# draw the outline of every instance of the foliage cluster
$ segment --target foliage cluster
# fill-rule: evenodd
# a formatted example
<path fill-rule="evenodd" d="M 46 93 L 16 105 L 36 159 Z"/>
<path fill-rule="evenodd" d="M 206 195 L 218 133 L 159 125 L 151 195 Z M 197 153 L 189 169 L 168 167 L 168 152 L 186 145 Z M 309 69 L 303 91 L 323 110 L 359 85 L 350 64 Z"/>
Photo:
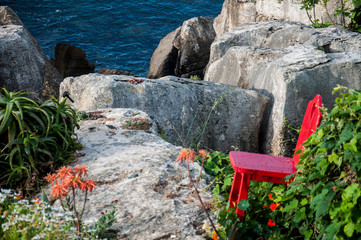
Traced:
<path fill-rule="evenodd" d="M 305 9 L 308 16 L 314 27 L 327 27 L 331 25 L 338 25 L 331 19 L 339 17 L 341 20 L 341 24 L 342 26 L 351 30 L 361 32 L 361 0 L 343 0 L 339 1 L 339 5 L 336 6 L 335 12 L 333 17 L 330 16 L 327 5 L 331 0 L 303 0 L 301 9 Z M 324 8 L 326 13 L 331 21 L 331 22 L 326 21 L 326 22 L 321 21 L 317 17 L 315 11 L 315 5 L 320 3 Z M 353 6 L 353 9 L 352 9 L 347 6 Z"/>
<path fill-rule="evenodd" d="M 229 161 L 229 156 L 223 153 L 216 151 L 210 153 L 203 166 L 206 173 L 214 177 L 213 182 L 209 185 L 213 187 L 213 199 L 216 206 L 223 206 L 226 204 L 229 197 L 229 193 L 231 189 L 232 184 L 232 180 L 234 173 L 234 171 Z"/>
<path fill-rule="evenodd" d="M 78 127 L 75 110 L 69 105 L 65 103 L 66 99 L 63 99 L 60 103 L 56 98 L 43 102 L 26 97 L 27 92 L 8 92 L 4 88 L 0 94 L 0 167 L 1 171 L 0 182 L 0 186 L 4 187 L 31 190 L 37 189 L 39 185 L 39 180 L 47 173 L 53 171 L 65 163 L 69 158 L 69 154 L 79 147 L 73 138 L 75 128 Z"/>
<path fill-rule="evenodd" d="M 333 93 L 339 92 L 340 96 L 336 98 L 335 106 L 328 115 L 323 107 L 324 117 L 319 129 L 304 143 L 305 149 L 300 158 L 297 174 L 289 175 L 287 180 L 294 179 L 288 186 L 269 183 L 251 182 L 247 200 L 242 200 L 237 206 L 246 211 L 244 222 L 239 222 L 234 209 L 230 209 L 226 206 L 219 208 L 217 217 L 219 223 L 223 226 L 222 233 L 230 239 L 361 239 L 361 192 L 360 188 L 361 168 L 361 92 L 338 86 Z"/>
<path fill-rule="evenodd" d="M 361 93 L 357 91 L 338 86 L 333 93 L 340 92 L 332 111 L 326 116 L 317 131 L 304 144 L 305 150 L 300 159 L 298 166 L 298 171 L 293 181 L 286 190 L 278 193 L 279 199 L 285 207 L 282 211 L 286 226 L 290 229 L 299 231 L 289 231 L 288 237 L 302 236 L 306 239 L 359 239 L 361 235 L 361 192 L 360 188 L 361 168 Z"/>
<path fill-rule="evenodd" d="M 213 192 L 214 210 L 217 211 L 217 221 L 222 227 L 218 229 L 220 235 L 224 239 L 257 239 L 261 238 L 278 239 L 282 231 L 286 231 L 281 226 L 280 222 L 275 222 L 276 217 L 281 213 L 275 209 L 280 209 L 284 208 L 274 201 L 271 192 L 274 184 L 270 183 L 255 182 L 251 181 L 248 199 L 239 203 L 238 207 L 247 211 L 244 221 L 240 222 L 236 213 L 235 208 L 229 208 L 229 194 L 231 189 L 234 172 L 229 159 L 229 156 L 220 152 L 211 152 L 204 165 L 205 172 L 215 177 L 212 184 L 213 188 Z M 276 186 L 273 191 L 282 191 L 284 187 L 279 185 L 277 190 Z"/>

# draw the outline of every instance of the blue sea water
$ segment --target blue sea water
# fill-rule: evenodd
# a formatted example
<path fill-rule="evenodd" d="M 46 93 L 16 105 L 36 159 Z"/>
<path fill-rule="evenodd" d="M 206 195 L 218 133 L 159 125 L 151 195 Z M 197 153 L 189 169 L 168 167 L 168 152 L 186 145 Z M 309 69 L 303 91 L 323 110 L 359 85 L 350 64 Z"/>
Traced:
<path fill-rule="evenodd" d="M 49 58 L 54 56 L 55 47 L 57 43 L 65 43 L 82 48 L 86 53 L 89 61 L 96 65 L 96 69 L 103 67 L 128 71 L 141 76 L 146 76 L 152 54 L 161 39 L 167 34 L 182 25 L 183 21 L 198 16 L 207 16 L 216 17 L 220 12 L 224 0 L 106 0 L 0 0 L 0 5 L 9 6 L 15 11 L 32 34 L 38 41 L 44 52 Z"/>

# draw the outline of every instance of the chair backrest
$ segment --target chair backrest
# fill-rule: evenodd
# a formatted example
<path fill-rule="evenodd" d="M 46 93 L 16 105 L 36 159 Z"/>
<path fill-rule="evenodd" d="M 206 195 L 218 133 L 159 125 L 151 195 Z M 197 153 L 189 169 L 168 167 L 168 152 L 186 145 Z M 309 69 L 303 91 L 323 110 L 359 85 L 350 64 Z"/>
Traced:
<path fill-rule="evenodd" d="M 321 121 L 322 115 L 320 111 L 320 108 L 322 104 L 322 99 L 321 95 L 316 95 L 314 99 L 309 102 L 306 111 L 301 128 L 295 151 L 296 152 L 300 149 L 304 150 L 303 145 L 304 141 L 307 140 L 310 135 L 315 132 Z M 293 158 L 293 167 L 296 168 L 296 166 L 300 158 L 300 154 L 296 154 Z"/>

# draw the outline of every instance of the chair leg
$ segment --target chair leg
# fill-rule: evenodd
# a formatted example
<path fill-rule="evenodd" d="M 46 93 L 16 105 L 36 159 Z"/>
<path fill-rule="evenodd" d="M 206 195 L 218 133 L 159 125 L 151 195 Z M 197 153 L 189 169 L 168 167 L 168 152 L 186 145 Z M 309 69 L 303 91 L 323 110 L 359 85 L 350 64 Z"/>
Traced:
<path fill-rule="evenodd" d="M 241 180 L 240 191 L 238 195 L 237 203 L 244 199 L 247 199 L 248 195 L 249 186 L 251 177 L 251 175 L 247 174 L 241 173 Z M 238 209 L 238 206 L 236 212 L 242 222 L 244 219 L 244 212 L 246 211 Z"/>
<path fill-rule="evenodd" d="M 240 191 L 241 181 L 242 178 L 241 173 L 235 172 L 233 180 L 230 194 L 229 199 L 230 204 L 229 208 L 231 208 L 236 207 L 239 191 Z"/>

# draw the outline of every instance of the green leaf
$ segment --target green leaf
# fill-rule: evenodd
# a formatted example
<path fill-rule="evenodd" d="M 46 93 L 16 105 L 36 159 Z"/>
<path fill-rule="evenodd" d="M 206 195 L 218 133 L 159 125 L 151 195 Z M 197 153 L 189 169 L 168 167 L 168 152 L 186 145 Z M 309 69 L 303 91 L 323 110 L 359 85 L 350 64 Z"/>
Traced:
<path fill-rule="evenodd" d="M 337 141 L 337 146 L 338 146 L 344 143 L 344 142 L 348 142 L 349 140 L 353 138 L 352 128 L 350 123 L 347 123 L 343 130 L 342 131 L 340 135 L 340 138 L 338 142 Z"/>
<path fill-rule="evenodd" d="M 344 190 L 344 191 L 342 195 L 342 200 L 346 202 L 350 202 L 352 200 L 355 204 L 357 201 L 357 200 L 361 195 L 361 191 L 359 185 L 360 184 L 354 183 L 350 185 Z"/>
<path fill-rule="evenodd" d="M 322 239 L 333 239 L 333 238 L 338 232 L 340 227 L 338 223 L 334 222 L 326 228 L 326 234 L 325 238 Z"/>
<path fill-rule="evenodd" d="M 342 158 L 335 153 L 334 152 L 328 157 L 328 161 L 331 163 L 335 163 L 339 168 L 342 163 Z"/>
<path fill-rule="evenodd" d="M 308 240 L 312 237 L 313 231 L 314 230 L 311 229 L 304 231 L 304 237 L 305 235 L 304 239 L 307 240 Z"/>
<path fill-rule="evenodd" d="M 241 210 L 245 210 L 245 211 L 249 208 L 250 204 L 248 200 L 244 199 L 242 199 L 238 204 L 238 208 Z"/>
<path fill-rule="evenodd" d="M 42 199 L 42 201 L 46 203 L 50 204 L 50 202 L 43 188 L 42 189 L 41 191 L 42 195 L 41 193 Z"/>
<path fill-rule="evenodd" d="M 287 205 L 286 205 L 282 211 L 283 212 L 289 212 L 295 209 L 298 205 L 298 201 L 299 200 L 295 199 L 293 200 Z"/>
<path fill-rule="evenodd" d="M 306 213 L 305 215 L 306 209 L 307 208 L 303 207 L 297 211 L 295 216 L 293 220 L 295 223 L 299 223 L 303 218 L 306 218 Z"/>
<path fill-rule="evenodd" d="M 223 186 L 222 187 L 223 192 L 224 191 L 232 185 L 232 178 L 230 177 L 226 177 L 224 180 Z"/>
<path fill-rule="evenodd" d="M 357 148 L 356 143 L 357 145 L 357 140 L 358 139 L 354 138 L 348 143 L 343 144 L 343 148 L 351 151 L 355 153 L 357 152 Z"/>
<path fill-rule="evenodd" d="M 316 220 L 323 216 L 325 216 L 328 212 L 330 206 L 330 202 L 326 201 L 325 197 L 324 199 L 321 199 L 318 203 L 316 207 Z"/>
<path fill-rule="evenodd" d="M 219 184 L 218 183 L 214 189 L 213 188 L 213 193 L 218 195 L 220 192 L 219 188 Z"/>
<path fill-rule="evenodd" d="M 349 221 L 348 224 L 346 224 L 344 228 L 344 232 L 348 237 L 352 237 L 355 229 L 355 224 L 351 221 Z"/>
<path fill-rule="evenodd" d="M 308 199 L 306 198 L 304 198 L 302 199 L 300 204 L 302 205 L 300 206 L 303 206 L 307 204 L 308 204 Z"/>

